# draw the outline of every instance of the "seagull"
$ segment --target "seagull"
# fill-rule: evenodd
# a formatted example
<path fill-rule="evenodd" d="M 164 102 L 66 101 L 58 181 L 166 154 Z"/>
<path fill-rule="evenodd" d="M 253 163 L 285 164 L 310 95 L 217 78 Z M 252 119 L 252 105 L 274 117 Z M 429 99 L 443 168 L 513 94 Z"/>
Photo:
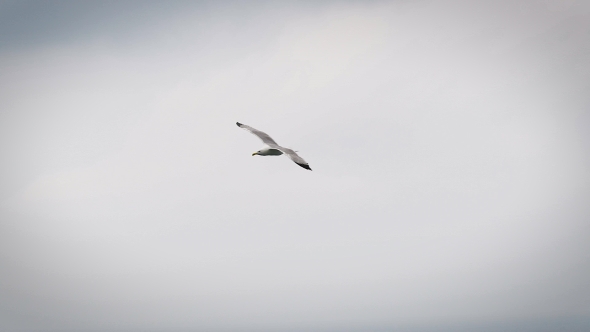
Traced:
<path fill-rule="evenodd" d="M 287 154 L 291 160 L 301 167 L 311 171 L 309 164 L 294 151 L 294 150 L 280 146 L 267 134 L 263 132 L 246 125 L 236 122 L 237 126 L 250 132 L 255 135 L 263 141 L 268 147 L 253 153 L 252 156 L 256 155 L 265 156 L 278 156 L 283 154 Z"/>

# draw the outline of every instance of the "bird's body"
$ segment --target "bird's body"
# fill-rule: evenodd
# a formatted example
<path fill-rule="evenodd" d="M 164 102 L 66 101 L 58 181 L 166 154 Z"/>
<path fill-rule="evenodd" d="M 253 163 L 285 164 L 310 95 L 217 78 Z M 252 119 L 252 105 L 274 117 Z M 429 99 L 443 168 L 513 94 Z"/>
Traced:
<path fill-rule="evenodd" d="M 247 130 L 261 139 L 269 147 L 259 150 L 251 155 L 272 156 L 277 156 L 285 154 L 294 162 L 301 167 L 310 170 L 309 164 L 294 151 L 291 149 L 283 147 L 279 145 L 267 134 L 263 132 L 246 125 L 236 122 L 237 126 Z"/>
<path fill-rule="evenodd" d="M 268 156 L 276 156 L 284 154 L 280 150 L 271 148 L 265 148 L 253 153 L 253 155 Z"/>

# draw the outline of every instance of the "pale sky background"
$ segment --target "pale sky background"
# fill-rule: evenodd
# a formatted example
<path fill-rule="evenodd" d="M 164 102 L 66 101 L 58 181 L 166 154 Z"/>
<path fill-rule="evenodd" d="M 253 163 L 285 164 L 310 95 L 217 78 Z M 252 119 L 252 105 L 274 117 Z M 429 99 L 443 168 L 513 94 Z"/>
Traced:
<path fill-rule="evenodd" d="M 590 2 L 554 1 L 416 1 L 238 2 L 0 1 L 0 331 L 8 331 L 492 331 L 588 331 L 590 319 Z M 263 145 L 257 138 L 235 126 L 236 120 L 269 133 L 279 144 L 298 150 L 314 171 L 305 171 L 285 157 L 251 157 Z"/>

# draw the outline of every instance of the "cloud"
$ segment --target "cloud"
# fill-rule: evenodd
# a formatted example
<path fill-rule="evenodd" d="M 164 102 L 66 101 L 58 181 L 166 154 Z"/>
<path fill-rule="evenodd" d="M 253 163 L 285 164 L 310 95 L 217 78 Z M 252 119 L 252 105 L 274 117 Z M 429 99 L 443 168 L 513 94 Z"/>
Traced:
<path fill-rule="evenodd" d="M 2 166 L 1 245 L 2 295 L 11 304 L 0 307 L 5 327 L 15 329 L 248 329 L 407 327 L 547 319 L 588 315 L 588 293 L 583 291 L 589 273 L 587 251 L 588 149 L 585 130 L 588 100 L 581 87 L 588 85 L 584 6 L 572 2 L 564 11 L 543 5 L 495 4 L 375 3 L 367 4 L 172 4 L 169 11 L 158 12 L 161 3 L 149 3 L 138 9 L 127 3 L 61 5 L 46 12 L 36 5 L 8 4 L 9 11 L 25 19 L 41 14 L 39 30 L 14 21 L 2 39 L 0 88 Z M 298 150 L 315 171 L 302 172 L 286 158 L 250 157 L 261 142 L 235 126 L 236 120 L 268 132 L 280 143 Z M 61 16 L 72 20 L 58 25 Z"/>

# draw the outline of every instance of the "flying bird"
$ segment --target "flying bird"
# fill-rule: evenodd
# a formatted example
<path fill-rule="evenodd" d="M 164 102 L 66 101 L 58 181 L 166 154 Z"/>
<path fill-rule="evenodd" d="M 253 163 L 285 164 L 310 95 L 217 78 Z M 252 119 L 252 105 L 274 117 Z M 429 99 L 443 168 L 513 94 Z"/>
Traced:
<path fill-rule="evenodd" d="M 265 156 L 278 156 L 284 154 L 288 155 L 290 159 L 298 165 L 308 170 L 311 170 L 309 164 L 294 151 L 291 149 L 280 146 L 267 134 L 263 132 L 246 125 L 236 122 L 237 126 L 250 132 L 255 135 L 263 141 L 268 147 L 253 153 L 252 156 L 256 155 Z"/>

